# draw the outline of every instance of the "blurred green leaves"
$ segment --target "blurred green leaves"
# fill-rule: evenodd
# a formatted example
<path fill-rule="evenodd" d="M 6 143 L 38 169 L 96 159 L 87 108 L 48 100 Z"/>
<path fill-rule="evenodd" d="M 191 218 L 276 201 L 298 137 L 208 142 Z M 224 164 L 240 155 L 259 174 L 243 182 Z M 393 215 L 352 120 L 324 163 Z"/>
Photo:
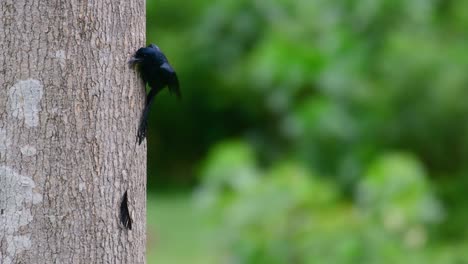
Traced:
<path fill-rule="evenodd" d="M 392 227 L 408 225 L 413 224 L 428 224 L 438 222 L 442 219 L 442 212 L 439 204 L 428 184 L 427 175 L 419 161 L 414 157 L 410 155 L 398 153 L 384 155 L 372 164 L 364 179 L 360 183 L 358 189 L 359 201 L 364 210 L 371 212 L 375 209 L 379 211 L 372 212 L 384 221 L 391 218 L 388 222 Z"/>
<path fill-rule="evenodd" d="M 382 156 L 371 164 L 366 175 L 359 181 L 355 200 L 350 202 L 340 195 L 338 186 L 314 173 L 296 162 L 283 162 L 265 170 L 259 167 L 252 150 L 247 144 L 240 142 L 230 142 L 216 146 L 209 156 L 202 171 L 205 181 L 197 192 L 197 201 L 207 212 L 213 222 L 218 226 L 220 239 L 224 243 L 219 250 L 229 252 L 229 258 L 235 263 L 321 263 L 325 262 L 330 263 L 430 263 L 430 231 L 442 222 L 443 212 L 440 204 L 433 192 L 421 163 L 413 156 L 402 153 L 391 153 Z"/>
<path fill-rule="evenodd" d="M 149 2 L 148 41 L 159 43 L 174 64 L 181 79 L 184 101 L 177 105 L 164 95 L 158 97 L 150 131 L 150 184 L 200 185 L 196 197 L 219 223 L 230 259 L 235 263 L 452 263 L 463 258 L 468 234 L 465 229 L 468 205 L 464 187 L 468 182 L 468 103 L 468 54 L 467 50 L 468 4 L 462 1 L 419 0 L 411 1 L 397 0 L 355 1 L 220 0 L 184 3 L 177 1 Z"/>

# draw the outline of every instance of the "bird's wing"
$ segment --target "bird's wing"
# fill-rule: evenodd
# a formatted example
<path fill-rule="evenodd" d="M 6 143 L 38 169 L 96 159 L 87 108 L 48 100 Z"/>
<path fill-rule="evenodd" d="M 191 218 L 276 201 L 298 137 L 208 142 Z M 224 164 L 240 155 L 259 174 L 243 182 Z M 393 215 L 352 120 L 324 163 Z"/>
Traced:
<path fill-rule="evenodd" d="M 178 98 L 181 98 L 181 94 L 179 86 L 179 82 L 175 71 L 171 66 L 168 62 L 164 63 L 159 67 L 161 68 L 163 73 L 166 80 L 168 80 L 168 87 L 170 92 L 176 94 Z"/>
<path fill-rule="evenodd" d="M 160 49 L 157 45 L 153 44 L 150 44 L 146 47 L 149 48 L 156 49 L 154 50 L 160 51 Z"/>

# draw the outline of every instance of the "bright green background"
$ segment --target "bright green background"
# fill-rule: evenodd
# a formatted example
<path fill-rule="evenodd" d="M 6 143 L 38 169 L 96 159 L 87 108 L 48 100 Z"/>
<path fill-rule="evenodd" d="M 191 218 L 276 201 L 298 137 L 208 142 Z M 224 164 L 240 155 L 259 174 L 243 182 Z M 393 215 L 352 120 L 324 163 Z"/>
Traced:
<path fill-rule="evenodd" d="M 266 263 L 468 263 L 468 194 L 468 10 L 468 1 L 432 0 L 344 0 L 222 0 L 216 1 L 148 0 L 147 5 L 147 43 L 157 43 L 166 54 L 179 75 L 183 99 L 178 101 L 166 91 L 158 95 L 150 115 L 148 167 L 149 196 L 148 201 L 148 263 Z"/>

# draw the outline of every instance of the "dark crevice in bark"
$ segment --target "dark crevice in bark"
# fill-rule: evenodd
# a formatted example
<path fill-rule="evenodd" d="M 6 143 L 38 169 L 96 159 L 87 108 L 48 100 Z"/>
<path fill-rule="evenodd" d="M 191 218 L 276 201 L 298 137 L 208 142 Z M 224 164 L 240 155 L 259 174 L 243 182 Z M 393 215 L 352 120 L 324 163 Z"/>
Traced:
<path fill-rule="evenodd" d="M 131 230 L 132 228 L 132 219 L 131 219 L 128 207 L 128 195 L 126 190 L 123 196 L 120 207 L 120 220 L 125 229 Z"/>

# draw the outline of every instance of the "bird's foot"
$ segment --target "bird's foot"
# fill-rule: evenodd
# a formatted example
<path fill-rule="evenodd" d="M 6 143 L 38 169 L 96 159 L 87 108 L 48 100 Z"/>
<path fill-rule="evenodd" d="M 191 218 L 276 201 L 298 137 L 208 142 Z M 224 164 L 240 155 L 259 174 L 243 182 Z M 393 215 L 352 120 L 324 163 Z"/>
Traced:
<path fill-rule="evenodd" d="M 138 129 L 137 135 L 137 139 L 139 146 L 146 137 L 147 133 L 147 123 L 142 121 Z"/>

